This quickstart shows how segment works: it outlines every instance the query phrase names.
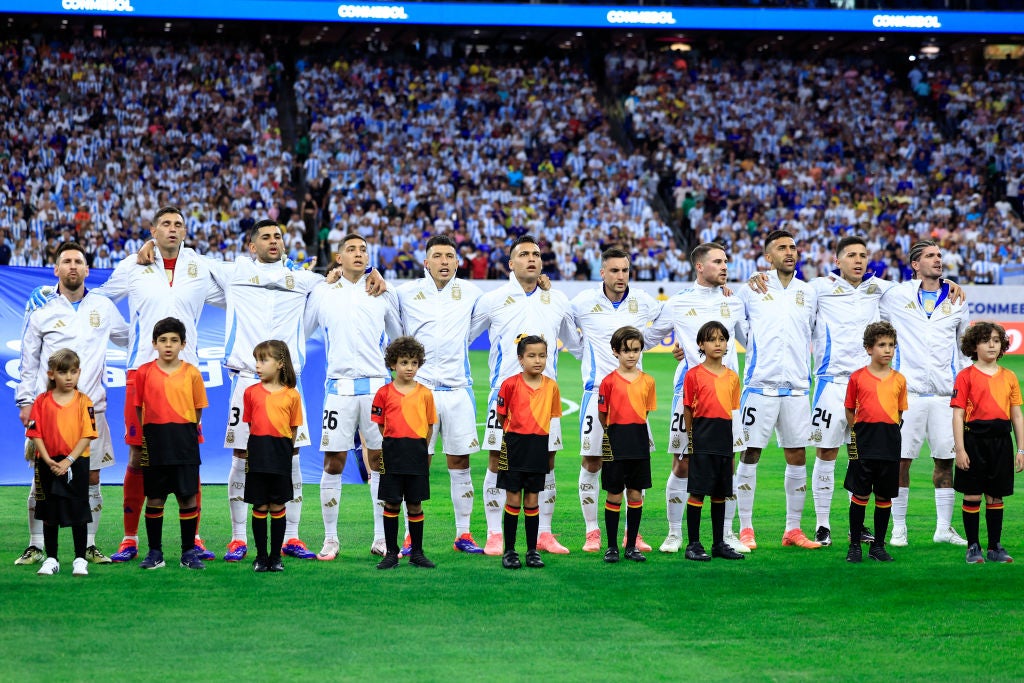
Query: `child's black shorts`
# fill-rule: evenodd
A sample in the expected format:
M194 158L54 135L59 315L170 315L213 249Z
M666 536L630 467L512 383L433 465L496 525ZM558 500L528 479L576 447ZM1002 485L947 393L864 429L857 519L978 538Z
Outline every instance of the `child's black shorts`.
M284 505L294 498L294 490L290 472L286 474L259 472L246 472L245 485L243 496L243 500L247 503L257 506L272 504L277 505Z
M899 492L899 472L900 462L896 460L858 459L850 460L844 482L844 488L852 494L862 498L869 497L873 491L876 498L891 499L897 496Z
M497 488L514 492L524 491L528 493L538 493L544 490L546 473L535 473L512 471L505 471L497 472Z
M380 475L380 481L378 491L378 500L395 503L399 503L403 500L407 503L419 503L430 499L429 477L425 475L419 474L396 474L387 472Z
M143 474L144 492L147 498L165 499L172 493L183 498L189 497L197 494L199 490L199 465L179 464L180 465L146 466L142 468Z
M689 494L708 496L715 498L728 498L733 496L733 455L727 455L703 453L698 451L689 456L689 474L687 490Z
M624 489L643 490L651 488L651 462L649 457L645 458L627 459L607 461L603 463L601 473L601 484L604 491L613 494L622 493Z

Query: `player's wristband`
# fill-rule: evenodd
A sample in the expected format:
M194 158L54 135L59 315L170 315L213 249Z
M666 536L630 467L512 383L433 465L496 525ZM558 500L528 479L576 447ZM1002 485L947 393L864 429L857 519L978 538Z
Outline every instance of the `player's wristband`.
M69 456L68 455L67 460L69 463L70 464L74 464L76 458Z
M1024 455L1024 448L1020 448L1016 451L1018 455Z

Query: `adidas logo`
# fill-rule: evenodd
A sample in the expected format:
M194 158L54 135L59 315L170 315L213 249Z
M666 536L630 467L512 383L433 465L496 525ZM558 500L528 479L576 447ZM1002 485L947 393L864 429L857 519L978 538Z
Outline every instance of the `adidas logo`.
M554 445L559 448L562 444L562 442L560 438L557 438Z
M228 502L244 502L243 497L241 496L237 496L235 497L231 497Z
M486 504L486 507L493 508L499 508L502 506L496 501L491 501Z
M478 448L480 444L478 440L474 438L471 444L470 445L471 448Z
M296 441L303 441L307 439L307 437L302 430L298 431L296 437Z
M588 496L582 500L582 504L585 505L591 505L596 503L595 499L591 497Z
M837 287L833 292L833 294L843 294L844 292L842 287Z
M668 502L672 504L681 504L684 502L678 497L674 497L668 500Z
M514 297L510 296L508 296L504 302L504 305L510 305L515 303L515 301Z
M323 504L323 507L327 508L336 507L338 504L337 500L334 497L327 502Z
M417 300L425 300L426 298L425 294L421 291L417 293L417 295L412 299Z
M805 484L804 486L799 487L795 490L798 492L806 492L807 488Z
M148 266L143 272L145 274L153 274L155 271L152 266Z
M742 438L739 439L738 439L734 442L734 446L738 447L742 447L744 442Z
M774 299L770 293L764 296L761 300L765 302L772 301L774 301Z
M67 326L66 322L62 320L59 320L55 323L54 328L59 329Z
M289 502L296 503L302 503L303 499L301 495Z
M905 309L910 310L915 310L917 307L915 303L913 302L909 302L905 307Z
M752 489L749 484L744 483L737 486L737 490L746 491L751 491Z
M463 498L473 499L474 495L473 491L469 491L460 496Z
M598 304L594 306L594 307L591 311L591 312L596 313L602 312L603 308L599 305L601 304Z
M691 308L685 315L687 317L696 317L697 315L697 311L696 313L695 309Z
M101 460L102 463L106 463L113 462L114 458L112 454L110 453L104 453L104 454Z
M97 513L102 511L102 504L103 503L99 504L91 510L92 512Z

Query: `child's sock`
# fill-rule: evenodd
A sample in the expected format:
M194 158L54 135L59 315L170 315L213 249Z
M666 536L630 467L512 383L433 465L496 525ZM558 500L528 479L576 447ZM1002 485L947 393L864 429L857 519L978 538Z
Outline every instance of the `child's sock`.
M627 501L626 530L626 548L635 548L640 524L642 518L643 504L643 499L636 501Z
M891 501L880 501L876 498L875 502L874 519L874 523L875 527L874 531L875 539L873 545L880 546L885 546L885 539L891 517L892 505Z
M686 516L688 536L688 544L699 543L699 538L700 522L702 513L703 501L690 497L687 502L686 511Z
M43 528L43 539L44 548L47 558L58 558L58 535L59 527L55 524L44 523Z
M527 551L536 551L539 532L540 520L540 507L524 508L524 524L527 546Z
M88 524L79 524L72 526L72 536L75 554L75 558L85 558L87 547Z
M281 510L270 512L270 542L269 559L272 561L279 561L281 557L281 548L284 542L286 535L286 528L288 524L288 511L287 507Z
M507 502L504 507L503 526L503 535L504 551L506 552L515 550L516 537L520 508L511 506Z
M161 504L159 507L147 504L145 510L145 522L148 546L150 550L155 550L162 551L162 528L164 512L164 508Z
M988 537L988 549L994 549L1000 544L1003 521L1003 502L986 504L986 521Z
M980 501L964 501L962 504L962 514L966 538L968 545L979 544L980 508Z
M411 545L411 552L416 553L422 553L423 549L424 519L424 514L422 511L416 514L411 514L407 512L406 517Z
M599 529L597 509L599 497L598 492L599 486L600 472L589 472L585 467L581 467L578 483L578 490L579 498L587 533Z
M670 535L682 536L682 520L686 506L688 479L678 477L670 472L666 485L666 510Z
M621 513L621 503L613 503L606 500L605 507L605 522L607 541L607 547L612 548L618 548L618 531Z
M267 511L259 511L253 508L251 518L251 522L253 541L256 551L257 558L262 560L268 557L267 549L268 537L268 524L267 519L268 515Z
M724 526L725 508L726 504L725 499L719 498L712 498L710 507L713 537L713 544L717 545L724 542Z
M137 539L140 519L145 501L143 477L141 469L130 465L126 469L123 485L124 517L124 532L126 537Z
M855 495L851 497L849 512L849 519L851 544L859 543L860 535L863 528L866 514L866 509L869 499L866 497L860 497Z
M391 555L397 555L399 551L398 536L399 519L400 509L395 509L385 506L383 510L383 532L385 540L387 553Z
M195 546L195 538L199 515L197 506L196 507L180 508L179 513L179 519L181 538L181 547L183 553L193 549Z

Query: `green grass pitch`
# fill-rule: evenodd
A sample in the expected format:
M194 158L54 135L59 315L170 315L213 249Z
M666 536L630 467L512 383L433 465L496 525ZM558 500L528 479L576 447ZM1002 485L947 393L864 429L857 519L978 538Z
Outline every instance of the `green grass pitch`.
M1010 680L1024 678L1021 587L1024 579L1018 564L966 566L961 548L932 544L934 507L928 458L914 465L909 519L910 547L892 549L895 563L847 565L845 558L846 498L841 491L835 494L832 521L838 545L813 552L779 546L784 521L783 462L779 449L767 449L761 461L755 514L761 547L741 562L690 563L679 555L650 554L648 563L605 565L599 555L582 554L583 525L576 492L579 463L575 416L564 418L565 448L557 458L558 500L554 529L573 554L547 557L545 570L503 571L499 559L452 552L453 522L444 459L436 457L432 467L433 499L426 504L426 552L439 566L432 572L402 565L397 571L378 572L368 551L373 529L366 486L345 486L341 503L342 554L333 563L287 560L285 573L254 575L249 563L211 562L203 573L175 567L144 573L136 565L92 566L88 579L70 576L70 532L61 532L63 572L55 577L36 577L34 568L12 565L25 544L25 487L0 488L0 579L3 679L31 681L125 680L374 680L376 676L417 681L490 680L594 680L621 676L643 680L838 680L963 679ZM641 532L655 548L666 535L664 487L670 461L664 453L672 367L669 356L650 354L644 362L658 382L660 406L651 422L659 448L654 457L654 487L647 496ZM230 534L224 486L206 486L202 532L219 557ZM107 485L99 546L112 553L120 539L120 487ZM315 550L323 539L316 484L306 483L303 536ZM1024 513L1015 497L1008 499L1004 543L1012 554L1024 555ZM577 402L581 391L578 363L562 353L560 373L563 396ZM486 459L482 454L472 458L477 494L472 530L482 544L485 533L480 487ZM480 402L485 399L485 354L474 352ZM176 534L172 504L165 531L172 544ZM813 504L808 494L804 527L814 524ZM1024 360L1008 357L1007 362L1020 376ZM843 451L835 477L841 483L845 467ZM959 499L953 523L960 527ZM311 448L302 457L319 458Z

